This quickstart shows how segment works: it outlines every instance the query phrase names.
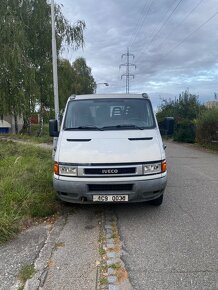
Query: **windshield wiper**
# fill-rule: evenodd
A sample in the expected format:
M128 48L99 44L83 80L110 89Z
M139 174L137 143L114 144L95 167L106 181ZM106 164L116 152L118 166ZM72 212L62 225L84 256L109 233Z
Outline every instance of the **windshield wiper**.
M108 130L113 129L135 129L144 130L145 128L146 127L139 126L132 124L128 124L124 125L117 125L105 126L101 128L105 130L110 129Z
M65 128L63 129L67 131L76 130L99 130L103 131L105 129L95 126L79 126L77 127L73 127Z

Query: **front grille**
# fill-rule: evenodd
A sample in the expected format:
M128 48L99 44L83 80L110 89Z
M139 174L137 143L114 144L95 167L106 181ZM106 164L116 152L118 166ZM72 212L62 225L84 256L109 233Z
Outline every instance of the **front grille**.
M89 184L88 187L89 191L131 191L133 188L133 184Z
M84 173L87 175L110 175L129 174L135 174L136 172L136 168L134 167L121 168L117 167L119 168L86 168L84 169Z

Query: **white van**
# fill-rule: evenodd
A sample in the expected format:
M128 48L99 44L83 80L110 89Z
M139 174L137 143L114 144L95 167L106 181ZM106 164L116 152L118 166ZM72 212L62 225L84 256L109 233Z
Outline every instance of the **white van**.
M74 203L132 202L137 202L148 201L155 205L161 205L167 181L167 173L165 152L164 147L156 119L153 112L152 106L147 94L118 94L96 95L83 95L71 96L68 100L63 117L62 125L59 133L57 129L57 120L50 120L50 135L54 137L58 137L58 141L55 156L53 184L61 200Z

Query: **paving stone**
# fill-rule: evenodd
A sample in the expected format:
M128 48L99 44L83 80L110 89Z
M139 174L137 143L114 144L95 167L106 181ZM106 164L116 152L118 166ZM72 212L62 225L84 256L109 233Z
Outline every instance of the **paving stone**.
M112 233L107 233L106 236L107 239L111 239Z
M108 276L113 275L115 275L116 271L113 269L112 268L108 268Z
M106 234L111 234L112 236L113 232L112 229L106 229Z
M107 230L108 229L112 230L112 226L110 225L105 225L105 229Z
M119 290L119 287L117 285L109 284L108 290Z
M114 259L118 256L117 255L115 252L108 252L107 255L110 260L111 258Z
M113 249L115 247L114 243L108 243L107 246L108 249Z
M107 239L107 244L113 244L114 242L114 240L112 239Z
M121 261L117 258L113 259L111 259L107 260L107 265L109 266L113 264L119 263Z
M108 276L108 282L109 284L113 284L116 283L117 279L116 276L110 275L112 276Z

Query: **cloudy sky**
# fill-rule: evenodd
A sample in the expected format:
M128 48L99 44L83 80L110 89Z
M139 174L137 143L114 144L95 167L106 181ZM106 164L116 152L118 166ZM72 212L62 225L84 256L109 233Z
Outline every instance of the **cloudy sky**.
M63 56L73 61L80 56L85 58L88 64L92 69L92 73L97 83L107 82L110 86L98 85L97 93L125 92L125 79L121 80L121 74L125 74L125 66L119 70L119 65L126 62L125 56L121 60L121 55L126 53L128 46L130 53L134 54L135 58L130 60L137 68L131 67L131 72L136 77L130 80L130 92L147 92L156 106L160 103L160 98L173 97L177 96L183 91L187 89L192 93L199 95L199 100L203 102L214 99L214 92L218 92L218 0L212 0L116 0L57 0L56 2L63 5L63 12L66 18L73 23L78 19L86 21L85 40L84 50L74 51L70 48L64 52Z

